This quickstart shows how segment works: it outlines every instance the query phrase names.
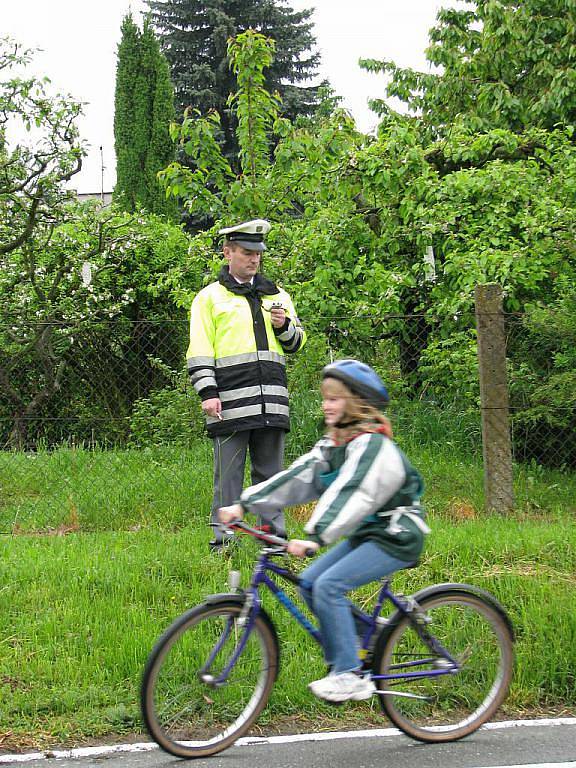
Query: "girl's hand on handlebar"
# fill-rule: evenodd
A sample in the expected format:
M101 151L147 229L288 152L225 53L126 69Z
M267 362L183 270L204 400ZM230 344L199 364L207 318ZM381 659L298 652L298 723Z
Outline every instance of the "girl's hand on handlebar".
M306 540L290 540L287 545L287 552L292 555L303 558L309 556L314 553L317 552L320 546L317 542Z
M228 524L243 519L243 507L239 504L233 504L233 505L222 507L218 509L218 519L221 523Z

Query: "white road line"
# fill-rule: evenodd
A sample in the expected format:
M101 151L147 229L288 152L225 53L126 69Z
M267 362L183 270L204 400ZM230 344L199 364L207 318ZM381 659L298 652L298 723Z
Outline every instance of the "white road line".
M89 747L66 750L51 750L29 753L0 755L0 764L21 763L44 759L66 759L104 756L118 753L150 751L158 748L157 744L150 742ZM398 729L390 727L381 729L313 733L265 737L245 737L238 740L234 746L250 746L264 744L275 744L357 738L375 738L402 735ZM576 725L576 718L547 718L543 719L503 721L484 724L480 730L494 730L521 727ZM524 764L520 766L491 766L491 768L576 768L576 761L567 762Z

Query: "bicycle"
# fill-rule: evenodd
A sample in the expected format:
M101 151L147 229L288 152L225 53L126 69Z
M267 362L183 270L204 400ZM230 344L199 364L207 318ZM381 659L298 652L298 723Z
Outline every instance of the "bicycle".
M147 731L163 750L182 758L208 757L229 747L254 724L268 700L279 671L280 644L274 623L260 602L260 589L265 586L316 642L321 643L319 631L276 583L274 576L297 586L300 578L291 570L272 561L285 553L286 541L237 521L229 529L252 535L263 543L248 589L213 595L175 620L158 640L146 663L141 690L141 706ZM409 597L391 592L390 579L383 580L371 614L352 604L356 623L361 625L359 657L375 684L382 709L394 725L410 737L425 742L452 742L472 733L493 716L507 695L512 676L514 629L504 609L490 593L471 585L446 583L430 586ZM380 614L386 600L393 605L394 612L384 619Z

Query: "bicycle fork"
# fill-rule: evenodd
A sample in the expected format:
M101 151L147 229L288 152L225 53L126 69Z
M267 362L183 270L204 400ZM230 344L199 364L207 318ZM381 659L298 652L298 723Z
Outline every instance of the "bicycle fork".
M221 634L215 643L206 662L198 673L199 680L213 688L224 686L237 661L245 647L255 622L259 607L259 603L253 592L247 592L244 603L238 616L230 615L227 619ZM211 671L212 666L227 642L234 635L234 647L220 674L214 675Z

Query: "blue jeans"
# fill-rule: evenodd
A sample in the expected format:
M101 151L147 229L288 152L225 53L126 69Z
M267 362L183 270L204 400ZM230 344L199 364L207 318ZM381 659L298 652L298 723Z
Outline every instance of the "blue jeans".
M388 554L371 540L353 548L347 539L331 549L302 572L300 589L303 598L311 610L318 617L326 662L335 674L359 669L361 665L357 653L357 632L349 601L346 596L350 590L379 579L412 564L398 559Z

